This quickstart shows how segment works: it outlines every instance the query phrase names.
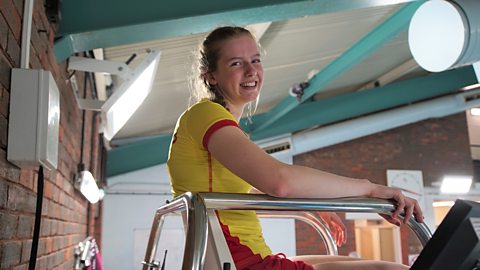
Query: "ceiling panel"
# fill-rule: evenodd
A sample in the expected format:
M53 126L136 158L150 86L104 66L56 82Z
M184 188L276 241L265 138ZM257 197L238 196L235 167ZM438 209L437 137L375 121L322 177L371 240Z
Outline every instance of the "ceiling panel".
M266 78L262 92L257 113L265 112L288 95L288 90L293 84L308 80L308 73L314 70L320 70L326 66L387 18L397 11L400 5L387 6L314 16L272 23L260 40L264 52L263 61ZM162 53L156 78L152 91L142 106L131 118L123 129L116 135L115 139L153 135L172 131L178 117L188 105L189 93L189 79L193 75L192 64L194 60L194 53L204 34L191 35L109 48L104 49L106 60L125 61L135 52L139 55L130 65L135 65L142 59L147 48L159 48ZM330 95L335 95L354 90L361 85L375 79L387 71L411 58L406 41L406 35L401 35L360 64L344 74L322 90Z

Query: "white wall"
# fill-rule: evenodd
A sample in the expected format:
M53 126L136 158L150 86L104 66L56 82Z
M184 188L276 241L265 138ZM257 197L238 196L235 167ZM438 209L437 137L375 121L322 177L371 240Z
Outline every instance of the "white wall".
M158 207L164 204L167 199L171 199L170 191L169 178L164 165L160 165L108 178L108 186L103 203L102 238L102 257L105 269L115 269L122 270L141 269L140 261L143 260L148 237L155 212ZM175 226L175 222L181 229L181 220L171 222L171 221L165 223L166 229L170 229ZM175 260L167 260L166 269L181 269L171 264ZM158 258L163 258L164 249L158 249L161 254ZM168 259L172 256L169 250Z
M469 109L466 113L467 118L468 128L468 132L470 141L472 154L472 158L478 160L480 160L480 116L472 116Z

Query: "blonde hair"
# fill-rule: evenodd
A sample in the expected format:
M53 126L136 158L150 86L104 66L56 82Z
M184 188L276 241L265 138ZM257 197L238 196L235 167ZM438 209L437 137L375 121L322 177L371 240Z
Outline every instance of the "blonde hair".
M221 92L216 85L210 85L206 77L207 73L215 72L217 68L217 64L220 56L221 43L231 38L241 35L248 35L254 39L256 39L251 32L245 28L234 26L225 26L217 28L208 34L200 45L197 54L196 64L194 67L194 74L191 83L191 92L190 103L192 104L197 102L204 98L207 98L225 107L226 103L224 98Z

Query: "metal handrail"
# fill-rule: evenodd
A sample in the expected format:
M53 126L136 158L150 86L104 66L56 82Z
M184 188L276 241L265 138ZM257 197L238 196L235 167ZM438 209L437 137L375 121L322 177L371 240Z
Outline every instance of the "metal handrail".
M362 198L318 199L282 198L278 198L262 194L211 193L200 193L194 194L187 192L174 200L170 203L159 208L156 213L152 227L145 258L143 270L158 269L158 264L155 260L156 245L158 244L159 235L159 231L163 222L163 214L181 210L186 210L188 223L187 236L182 269L185 270L199 270L203 269L206 249L206 240L208 237L208 224L206 209L229 210L258 210L281 211L323 211L346 212L360 212L377 213L387 215L391 215L395 209L395 205L392 201L378 199ZM408 224L415 233L424 247L432 235L426 224L418 223L413 217Z
M351 198L319 199L287 198L278 198L263 194L248 194L226 193L199 193L199 196L203 197L206 207L219 210L264 210L287 211L314 211L337 212L354 212L375 213L387 215L391 215L396 208L394 203L388 200L352 197ZM416 234L422 244L425 245L432 236L431 232L425 224L417 222L414 218L409 220L409 226Z
M331 255L335 256L338 255L338 249L334 238L329 230L327 224L323 220L316 217L312 214L307 212L283 212L273 211L257 210L257 217L274 218L290 218L302 221L314 228L321 237L326 248L327 255Z
M160 237L160 231L163 225L165 215L177 211L187 211L187 224L188 222L186 241L187 244L184 252L183 265L183 269L202 269L205 259L205 254L208 236L207 212L202 197L197 194L187 192L177 197L169 203L157 209L153 222L150 234L145 257L143 263L143 270L158 269L160 264L156 259L156 251Z

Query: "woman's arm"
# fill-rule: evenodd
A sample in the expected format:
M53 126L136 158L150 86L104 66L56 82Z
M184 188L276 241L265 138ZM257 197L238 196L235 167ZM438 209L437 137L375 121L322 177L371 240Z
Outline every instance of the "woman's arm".
M374 185L367 180L353 179L306 167L286 164L276 160L248 139L238 127L228 126L216 131L211 137L208 144L208 149L213 156L221 163L231 171L259 190L273 196L282 197L323 198L327 198L361 196L367 196L372 192Z
M285 164L276 160L248 139L239 128L232 126L226 126L213 133L208 143L208 149L213 156L228 169L259 190L272 196L281 197L316 198L330 198L363 196L395 200L398 206L392 217L392 222L396 223L396 216L405 209L407 216L406 222L413 212L421 223L422 213L416 201L405 197L400 190L372 183L365 179L354 179L302 166Z

